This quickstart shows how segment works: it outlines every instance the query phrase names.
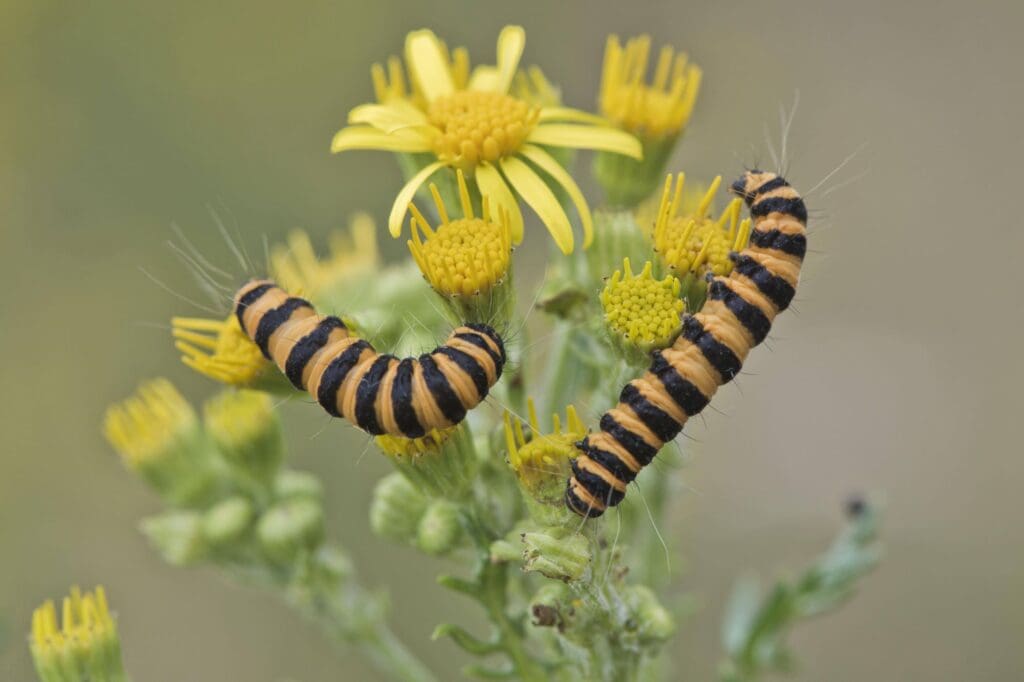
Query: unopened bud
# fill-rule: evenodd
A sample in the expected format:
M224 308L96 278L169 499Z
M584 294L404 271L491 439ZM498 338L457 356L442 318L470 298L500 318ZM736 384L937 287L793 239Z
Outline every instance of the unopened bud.
M324 534L324 521L322 508L319 503L309 499L297 498L277 503L263 514L258 523L257 530L259 541L269 556L284 563L293 560L302 553L313 550L321 544Z
M206 428L226 460L237 470L266 486L273 479L282 461L284 449L280 424L271 396L264 392L245 390L230 390L222 393L207 403L204 410Z
M141 530L162 555L167 562L177 566L188 566L196 564L207 555L208 547L203 531L203 515L193 511L173 511L145 519L140 524Z
M419 521L416 538L416 545L424 552L434 555L442 555L447 553L458 546L462 533L462 529L460 523L458 506L446 500L434 500L426 509Z
M249 527L254 517L254 509L247 498L239 496L234 496L216 504L203 515L202 522L202 532L205 539L213 546L219 547L231 544L240 538Z
M522 538L524 546L524 570L540 573L550 578L566 581L580 580L585 574L590 564L592 556L589 541L582 535L560 527L551 527L532 532L523 533Z
M375 534L396 541L406 543L411 542L416 538L421 518L427 508L427 500L405 476L397 471L379 480L375 488L370 509L370 525Z

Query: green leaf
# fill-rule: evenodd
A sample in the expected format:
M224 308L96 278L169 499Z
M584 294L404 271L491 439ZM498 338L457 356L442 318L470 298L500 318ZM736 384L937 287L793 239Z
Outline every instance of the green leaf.
M461 648L469 653L479 656L483 656L503 650L500 643L494 641L486 642L472 635L463 628L457 625L448 623L442 623L437 626L431 636L434 641L444 637L449 637Z

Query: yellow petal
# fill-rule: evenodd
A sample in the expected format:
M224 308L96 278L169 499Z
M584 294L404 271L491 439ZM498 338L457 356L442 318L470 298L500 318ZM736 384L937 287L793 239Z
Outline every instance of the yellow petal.
M350 111L348 118L349 124L366 124L388 133L407 128L420 125L429 125L426 115L421 111L407 102L397 100L386 105L372 104L359 105Z
M568 121L593 125L610 127L612 125L610 121L601 116L570 107L544 107L541 111L539 117L539 122Z
M640 142L633 136L616 128L553 123L538 125L526 140L530 142L558 147L584 148L614 152L638 159L642 159L642 148Z
M475 176L481 194L487 197L492 206L492 215L497 214L493 206L498 205L502 206L508 210L511 222L509 226L512 240L516 244L522 243L523 235L523 217L517 200L498 170L488 162L477 167Z
M446 52L437 36L432 31L424 29L408 33L406 41L406 62L412 78L428 102L455 91L454 83Z
M428 151L431 147L430 137L424 130L406 129L388 133L369 126L352 126L341 129L334 137L331 146L331 151L335 153L355 149L369 149L400 152L417 152Z
M501 160L501 168L511 184L527 204L529 204L540 217L558 246L564 254L570 254L573 249L574 240L570 222L556 197L547 185L526 163L515 157L506 157Z
M497 59L496 66L480 66L475 69L468 87L473 90L507 93L517 70L525 44L525 30L520 26L510 25L503 28L498 38L497 45Z
M409 206L417 190L430 176L445 164L438 162L434 162L425 167L412 177L400 191L395 200L389 218L389 230L391 235L396 238L400 237L403 222Z
M593 240L593 222L589 207L583 194L571 176L557 161L541 148L531 145L526 145L521 148L520 153L550 176L563 187L575 205L580 217L584 234L584 248L588 248Z

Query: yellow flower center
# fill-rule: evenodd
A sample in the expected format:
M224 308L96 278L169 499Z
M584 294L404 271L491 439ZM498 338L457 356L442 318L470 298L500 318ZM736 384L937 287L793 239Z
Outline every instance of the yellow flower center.
M530 432L528 438L521 421L506 412L504 416L504 429L509 463L526 492L539 501L556 504L560 503L564 488L564 479L569 467L569 462L579 454L574 444L586 435L586 429L572 404L567 407L565 424L557 413L552 415L553 431L547 434L541 432L534 403L531 397L527 402L528 406Z
M108 607L104 589L98 586L93 593L87 592L83 594L78 587L73 587L69 596L63 600L62 622L58 621L57 609L52 601L47 601L33 613L31 645L36 656L50 656L62 654L90 653L100 654L99 648L104 647L116 637L116 627Z
M709 214L714 197L721 183L721 177L716 177L697 206L688 211L683 192L685 177L679 173L674 193L671 192L671 175L667 178L653 234L654 246L662 262L681 277L689 271L697 275L712 274L720 277L729 274L733 266L729 253L744 249L750 237L750 220L739 221L742 200L736 197L717 218L711 218Z
M428 116L429 122L441 131L434 141L434 149L440 159L467 170L484 161L493 162L518 150L537 123L539 110L523 101L502 93L463 90L438 98L429 105Z
M624 262L624 271L616 271L605 287L600 296L606 323L611 330L630 343L647 347L663 348L671 344L680 324L680 317L685 307L680 295L681 285L678 279L670 275L662 280L655 280L652 274L653 267L651 261L647 262L641 274L633 276L628 258Z
M434 235L423 243L422 254L429 274L428 279L443 293L451 295L472 295L488 290L502 279L509 268L510 253L507 232L501 225L478 218L464 219L455 220L437 229Z

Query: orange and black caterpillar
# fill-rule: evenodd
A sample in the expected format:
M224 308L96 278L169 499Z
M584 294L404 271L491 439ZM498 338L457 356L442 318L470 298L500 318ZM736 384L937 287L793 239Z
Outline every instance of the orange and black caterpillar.
M583 517L595 517L622 501L627 486L664 446L679 434L688 418L702 411L718 388L735 377L751 348L764 340L776 315L788 307L794 295L806 249L807 210L803 200L786 180L774 173L751 170L729 188L746 201L755 223L748 248L731 256L735 267L729 276L709 278L707 302L697 314L684 317L681 335L671 348L654 352L648 373L624 386L617 405L602 416L599 430L575 444L581 453L572 462L573 474L566 486L565 501L569 509Z
M342 417L368 433L420 438L432 430L445 428L463 421L467 412L480 404L500 377L506 358L503 340L489 325L469 324L456 328L443 345L417 358L401 358L377 352L369 342L352 335L340 317L318 315L309 301L291 296L269 280L251 280L235 295L234 310L242 329L268 359L272 360L296 388L308 391L331 416Z

